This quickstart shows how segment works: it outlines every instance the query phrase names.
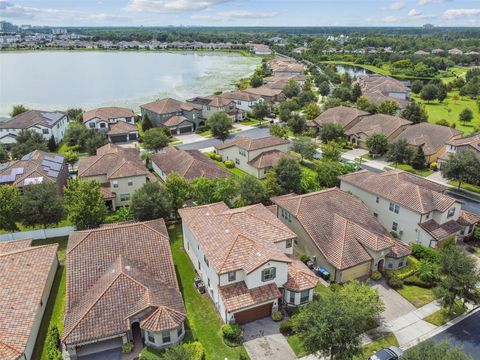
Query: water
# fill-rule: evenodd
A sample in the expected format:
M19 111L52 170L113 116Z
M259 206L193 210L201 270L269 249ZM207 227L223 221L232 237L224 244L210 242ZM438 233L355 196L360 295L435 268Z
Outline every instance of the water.
M255 67L261 63L261 59L256 57L246 57L236 53L210 52L131 52L124 51L114 52L89 51L43 51L39 52L0 52L0 116L6 117L15 104L23 104L31 109L52 110L64 110L70 107L80 107L88 109L100 106L124 106L138 111L141 104L167 96L182 99L211 94L216 91L224 91L234 88L234 83L243 77L250 75Z
M336 65L336 71L341 74L348 73L351 77L369 74L373 74L373 72L364 68L356 66L346 65L338 64L340 65Z

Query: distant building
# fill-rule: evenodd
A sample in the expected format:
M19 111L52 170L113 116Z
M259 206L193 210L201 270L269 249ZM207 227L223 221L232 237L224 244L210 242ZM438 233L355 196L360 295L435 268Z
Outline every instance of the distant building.
M6 21L0 21L0 32L11 33L17 32L18 30L18 26Z
M448 54L451 55L463 55L463 51L457 48L453 48L453 49L448 50Z
M64 35L68 33L67 29L63 28L52 28L51 31L52 29L52 34L57 35Z
M260 44L250 44L250 51L257 55L271 55L272 53L272 52L268 45Z

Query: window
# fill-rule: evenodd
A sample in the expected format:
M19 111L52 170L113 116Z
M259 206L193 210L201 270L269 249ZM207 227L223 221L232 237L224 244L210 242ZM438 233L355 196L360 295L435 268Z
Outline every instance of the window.
M210 282L210 278L207 278L207 282L209 289L211 287Z
M125 201L129 201L130 199L130 194L128 193L124 194L120 194L120 201L124 202Z
M399 267L402 267L404 264L404 259L402 259L399 263Z
M239 149L239 154L242 156L246 156L246 151L243 149Z
M455 215L455 211L456 209L455 207L450 209L449 209L447 214L447 218L449 218Z
M286 248L291 248L292 246L292 239L288 239L286 242Z
M208 267L209 267L209 263L208 260L204 254L204 262L207 266Z
M128 179L128 186L133 186L133 179Z
M114 188L118 188L118 182L119 181L116 180L112 181L112 183Z
M236 272L234 271L230 271L232 272L228 272L228 281L231 282L236 280Z
M390 203L389 208L390 211L395 213L397 214L399 213L399 209L400 209L399 205L393 204L395 203Z
M42 130L43 134L49 134L49 129L44 129Z
M311 291L307 290L305 290L301 292L300 298L300 302L301 304L305 303L309 301L309 292Z
M235 158L235 163L238 165L240 165L240 160L237 158Z
M180 338L182 336L183 332L183 328L181 325L177 330L177 337Z
M281 211L281 217L290 222L291 222L291 214L287 211L282 208Z
M379 197L377 195L376 199L376 203L379 203Z
M163 332L162 333L162 343L169 343L171 340L170 335L170 331L165 331Z
M155 343L155 339L154 335L150 332L147 332L147 337L149 342L154 344Z
M393 264L391 263L389 263L388 266L389 269L393 268Z
M426 219L429 219L430 215L430 213L427 213L426 215Z
M293 304L295 303L295 294L297 294L293 291L289 291L290 297L289 302Z
M211 109L211 107L209 106L207 106L207 111L210 111Z
M262 272L262 281L264 282L269 281L275 279L276 275L276 269L275 267L271 267L271 268L264 269Z
M106 124L104 123L100 123L100 128L106 128Z
M373 215L376 217L374 218L378 218L378 213L373 213Z
M95 128L95 123L91 122L90 124L89 122L89 127L91 128Z
M132 117L128 117L127 119L126 117L126 122L127 122L131 123L132 121Z
M198 269L201 270L201 264L199 260L198 263Z
M393 222L392 226L392 230L395 231L397 231L398 227L398 223L394 222Z

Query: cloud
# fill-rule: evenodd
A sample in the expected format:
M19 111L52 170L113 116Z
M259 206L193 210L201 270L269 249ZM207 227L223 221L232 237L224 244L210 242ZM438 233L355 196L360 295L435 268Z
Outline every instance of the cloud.
M123 8L123 10L134 12L143 12L166 13L179 13L197 10L204 10L219 4L228 2L233 0L130 0L126 7Z
M114 15L110 14L101 13L99 14L88 15L86 19L97 20L103 22L131 21L131 18L123 16Z
M403 0L399 0L401 1L396 1L392 3L388 6L389 9L394 10L400 10L404 8L405 6L405 1Z
M423 5L434 4L438 4L443 3L447 1L449 1L450 2L454 0L419 0L418 3L423 6Z
M383 18L382 21L384 23L390 24L399 22L401 19L400 17L396 16L387 16Z
M280 14L277 12L254 12L246 10L238 10L236 11L230 11L218 12L214 14L195 14L191 16L192 19L205 20L212 20L222 22L233 21L239 19L261 19L272 18L277 16Z
M5 1L0 1L0 10L2 10L1 15L7 18L33 18L39 15L53 15L72 14L73 11L48 8L41 8L29 7L18 5Z
M410 17L417 17L423 14L415 9L411 9L408 13L407 15Z
M449 9L444 12L442 16L442 18L447 19L456 19L464 17L476 16L480 16L480 8L470 8L468 9Z
M0 10L4 10L8 7L14 6L13 5L13 4L3 0L0 0Z

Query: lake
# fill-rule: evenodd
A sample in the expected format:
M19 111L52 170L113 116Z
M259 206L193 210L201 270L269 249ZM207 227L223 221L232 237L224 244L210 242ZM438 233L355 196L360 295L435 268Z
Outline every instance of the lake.
M348 65L347 65L340 64L336 65L336 71L341 74L348 73L351 77L369 74L373 74L373 72L364 68L361 67Z
M39 51L37 52L0 52L0 116L7 116L14 104L23 104L31 109L52 110L64 110L70 107L80 107L88 109L100 106L124 106L139 111L138 105L164 97L174 97L182 100L197 96L209 95L216 91L222 91L233 89L240 78L250 75L261 62L260 57L246 57L237 53L215 52L175 52L120 51L116 52L88 51Z

